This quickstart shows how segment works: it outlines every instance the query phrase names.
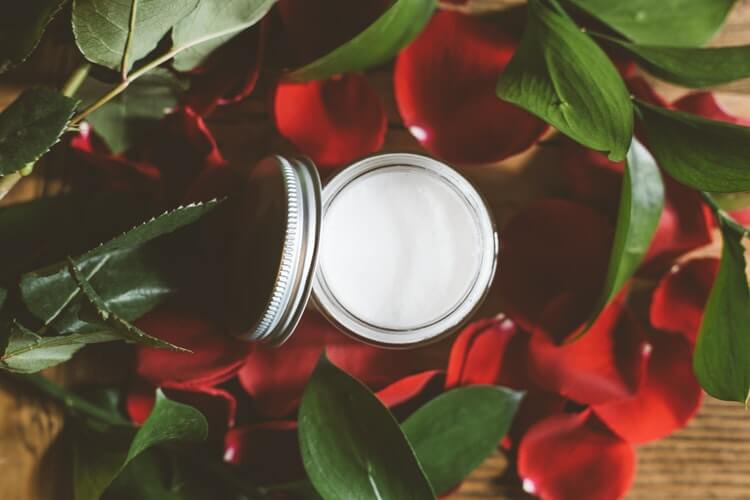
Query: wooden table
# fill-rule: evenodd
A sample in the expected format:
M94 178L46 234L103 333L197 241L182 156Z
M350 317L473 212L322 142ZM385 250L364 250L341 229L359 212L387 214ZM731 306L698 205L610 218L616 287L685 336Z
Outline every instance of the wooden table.
M666 439L639 448L637 477L628 497L634 499L684 498L699 499L715 498L730 499L750 498L750 416L740 405L706 398L703 408L687 428ZM62 413L54 403L24 390L5 375L0 376L0 500L65 499L70 497L67 484L70 464L63 454ZM538 149L498 164L461 169L483 188L501 223L520 206L554 188L555 178L545 166L545 152ZM220 112L210 120L209 125L216 135L221 149L231 161L245 163L271 152L286 152L292 147L276 134L269 120L260 90L253 98L237 106ZM28 82L59 83L60 67L71 67L71 56L53 47L42 47L28 69L0 81L0 109L6 105ZM117 359L117 344L96 346L96 352L82 352L73 362L46 373L67 385L96 378L99 382L116 381L124 371L117 363L102 365L100 358ZM526 498L525 494L501 478L507 464L499 453L486 461L451 498L458 500L477 498ZM419 146L401 125L392 95L390 70L375 71L370 78L386 103L390 128L384 150L420 150ZM750 1L742 1L735 9L729 23L715 43L723 45L736 44L749 41ZM750 84L744 80L719 89L719 98L733 113L750 117ZM60 188L36 174L21 183L6 202L36 197ZM466 9L470 11L496 10L508 4L518 4L520 0L472 0ZM684 91L657 82L658 91L672 98Z

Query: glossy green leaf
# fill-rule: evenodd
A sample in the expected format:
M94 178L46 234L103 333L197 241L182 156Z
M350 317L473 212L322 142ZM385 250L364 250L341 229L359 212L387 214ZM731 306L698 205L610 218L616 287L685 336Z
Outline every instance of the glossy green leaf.
M88 344L107 342L121 338L110 331L42 337L16 322L12 322L9 326L10 330L9 342L0 358L0 368L17 373L33 373L69 360L78 351Z
M148 265L149 261L163 262L157 255L134 248L193 223L215 208L217 201L186 206L175 209L140 225L121 235L85 253L75 259L84 275L96 288L109 304L110 289L126 294L133 289L138 289L135 305L128 309L111 307L117 314L128 320L134 319L146 311L157 301L171 291L164 283L157 266ZM67 262L60 262L40 270L25 274L21 280L20 287L23 300L30 311L45 324L50 324L63 314L80 292L79 288L69 273ZM139 266L128 270L123 263L129 263ZM115 282L114 276L118 277L123 283ZM175 260L176 256L162 255ZM132 288L123 287L124 282ZM143 287L138 283L143 278ZM136 272L144 269L143 273Z
M177 106L180 94L187 89L186 83L167 70L156 68L130 84L126 90L111 100L107 104L91 114L86 119L92 127L104 141L113 153L120 154L157 133L161 119L167 113ZM88 78L77 93L86 107L111 89L111 85Z
M439 493L445 493L462 481L496 449L501 439L508 431L522 398L522 393L494 386L471 386L452 390L427 403L408 418L402 425L402 429L411 444L426 475L434 490Z
M194 442L206 440L208 427L205 417L196 409L190 406L167 399L159 388L156 394L156 402L147 420L134 436L128 448L120 450L116 445L106 450L98 440L84 439L77 439L74 448L74 491L76 500L98 500L107 487L128 464L149 449L162 444L176 442Z
M38 0L34 2L13 2L12 11L7 11L6 15L0 16L0 73L1 73L22 62L29 57L40 41L47 25L60 10L66 0Z
M404 499L415 500L435 498L432 490L407 440L395 419L368 388L339 369L322 356L304 392L298 417L300 446L305 468L311 481L320 495L326 500L361 500L377 498L397 500Z
M617 222L603 294L589 324L593 323L599 313L616 295L637 269L648 249L657 228L664 204L664 186L659 169L653 157L641 143L634 139L627 156L626 164L620 196Z
M337 74L359 71L387 62L420 33L431 17L437 5L436 0L395 0L389 8L370 26L351 40L320 58L300 68L290 72L287 76L290 80L303 81L324 79Z
M682 183L700 190L712 192L737 192L750 190L750 128L708 119L692 114L657 107L637 100L638 111L644 124L650 150L659 164L663 168L674 178Z
M24 92L0 114L0 177L23 169L27 164L35 161L47 152L59 140L75 110L77 102L55 91L42 88L32 88Z
M74 262L70 260L68 269L79 290L93 308L99 323L124 340L128 340L137 343L153 347L188 352L187 350L155 337L149 335L116 314L110 310L107 304L91 285Z
M707 42L719 30L736 0L628 0L624 1L608 0L567 0L595 17L635 42L646 44L678 46L700 46Z
M750 76L750 45L728 47L706 48L693 48L644 45L635 44L607 37L605 38L618 45L633 54L643 68L660 79L690 88L701 88L724 84Z
M78 46L83 55L91 62L116 70L121 69L124 53L128 51L126 70L131 69L134 62L140 60L156 48L159 42L177 22L190 13L198 5L198 0L74 0L72 15L73 32Z
M724 243L720 267L706 306L695 350L693 362L695 372L703 388L711 395L719 399L739 401L747 405L750 394L750 332L747 327L750 323L750 292L745 271L746 263L742 241L744 233L722 221L721 228Z
M530 0L527 26L520 45L501 76L497 86L498 97L524 108L552 125L571 138L592 149L607 152L610 159L617 161L624 159L631 142L633 131L633 109L628 92L619 74L607 56L591 38L580 30L554 3L546 0Z
M172 34L173 42L176 47L187 47L175 56L174 63L175 68L181 71L188 71L203 63L212 52L245 29L249 28L261 20L277 0L202 0L194 11L179 22L175 27ZM204 39L201 43L195 43Z

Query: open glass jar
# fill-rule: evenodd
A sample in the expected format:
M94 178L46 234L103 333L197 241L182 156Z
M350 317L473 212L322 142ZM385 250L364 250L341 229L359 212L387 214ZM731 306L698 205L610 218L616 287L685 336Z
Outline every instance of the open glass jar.
M344 168L322 188L316 169L310 160L275 156L262 160L250 173L239 200L236 251L232 258L228 297L231 331L245 339L280 345L292 334L312 294L312 302L338 329L362 341L385 347L405 348L436 341L461 328L482 303L494 278L498 252L498 241L492 216L478 191L454 169L432 158L415 154L390 153L367 157Z

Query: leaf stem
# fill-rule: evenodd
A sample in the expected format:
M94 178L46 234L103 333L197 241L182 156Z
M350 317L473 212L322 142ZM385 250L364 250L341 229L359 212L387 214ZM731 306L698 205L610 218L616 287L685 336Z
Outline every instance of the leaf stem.
M87 77L91 68L91 64L87 62L84 62L76 68L63 85L61 89L62 94L68 97L73 97Z
M69 391L47 378L39 374L29 374L27 375L17 375L18 379L31 385L43 393L62 403L66 410L78 414L86 416L106 424L122 427L132 427L132 424L124 418L119 416L85 400Z
M133 34L135 30L135 25L137 10L137 0L131 0L131 8L129 20L129 27L121 63L121 76L123 81L127 80L129 69L129 54L132 42Z

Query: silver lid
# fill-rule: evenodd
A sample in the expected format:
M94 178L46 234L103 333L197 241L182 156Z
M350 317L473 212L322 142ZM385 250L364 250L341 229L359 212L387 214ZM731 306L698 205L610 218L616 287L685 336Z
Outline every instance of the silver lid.
M315 166L307 159L272 156L260 161L249 174L238 200L235 240L227 280L229 291L227 295L230 327L234 334L248 340L265 342L275 345L281 344L292 334L309 300L317 257L321 210L321 182Z

